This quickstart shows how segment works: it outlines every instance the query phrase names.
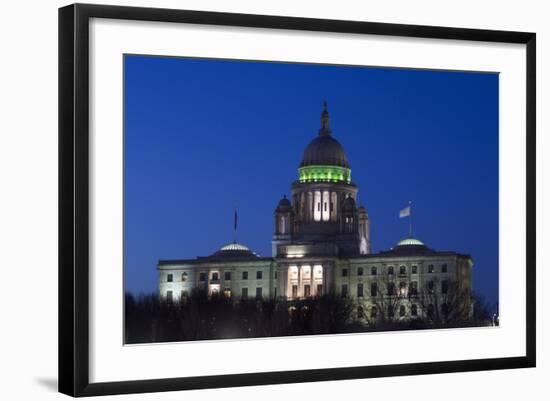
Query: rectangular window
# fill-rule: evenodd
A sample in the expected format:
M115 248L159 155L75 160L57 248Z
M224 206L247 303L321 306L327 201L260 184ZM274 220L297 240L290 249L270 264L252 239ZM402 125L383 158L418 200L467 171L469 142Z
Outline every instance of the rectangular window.
M406 273L406 266L400 266L400 273L401 275L405 275Z
M377 275L377 269L376 267L372 267L371 270L371 275Z
M206 281L207 275L205 272L201 272L199 275L199 281L203 282Z
M363 274L363 268L361 267L359 267L357 271L357 275L360 276L364 275Z
M248 298L248 288L242 288L241 293L242 298L244 299Z
M311 293L311 289L310 285L304 285L304 296L306 297L310 297Z
M341 289L341 293L342 297L347 297L348 293L348 287L345 283L344 285L342 285Z
M224 291L224 297L227 298L231 298L231 289L229 288L225 288Z
M248 273L247 271L243 271L242 274L242 280L248 280Z
M389 266L388 269L388 273L389 275L393 275L394 274L394 270L393 266Z
M319 296L323 295L323 286L322 284L318 284L317 287L317 296Z
M292 288L292 296L293 298L297 298L298 296L298 287L297 285L293 285Z
M434 286L434 281L429 281L428 284L428 288L429 292L433 292Z
M348 275L348 269L344 268L343 270L342 268L342 277L347 277Z
M416 281L411 281L410 286L409 294L412 296L416 296L418 293L418 282Z
M318 211L322 210L321 209L321 203L319 202L317 203L318 207Z
M173 302L173 291L170 290L166 292L166 301L170 303Z
M371 283L371 296L375 297L376 295L377 297L378 288L377 283Z
M215 272L217 273L213 273L212 276L212 281L218 281L219 279L219 273Z
M442 273L446 273L447 271L447 264L443 264L441 267L441 271Z
M441 290L442 294L447 294L448 292L448 282L447 280L443 280L441 283Z
M395 295L395 283L391 282L387 284L387 291L388 295Z
M413 304L411 307L411 315L413 316L417 316L418 314L418 312L417 305Z
M359 297L363 297L363 284L361 283L360 282L357 286L357 296Z
M181 293L181 299L184 299L188 297L188 292L184 290L182 290Z
M404 317L406 313L406 309L404 305L400 305L400 307L399 311L400 317Z
M428 265L428 273L434 273L434 265Z
M168 274L167 277L167 282L173 282L173 274Z
M262 278L262 271L257 271L256 278L259 280L263 279Z
M273 290L273 297L276 298L277 298L277 290L276 286Z
M230 281L231 279L231 272L227 271L224 274L224 280L226 281Z
M262 297L262 289L261 287L257 287L256 290L256 297L257 299L261 299Z
M324 211L327 211L328 210L328 206L327 202L324 202Z
M413 266L412 266L411 270L412 274L417 274L418 267L415 265Z

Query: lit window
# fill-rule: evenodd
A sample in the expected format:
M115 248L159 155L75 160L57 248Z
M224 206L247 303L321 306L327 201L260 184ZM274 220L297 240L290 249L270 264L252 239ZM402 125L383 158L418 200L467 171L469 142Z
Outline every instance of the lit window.
M227 288L225 288L223 293L225 298L231 298L231 289Z
M263 279L262 278L262 271L257 271L256 278L259 280Z
M402 297L406 296L407 288L407 284L404 282L400 282L399 287L399 295Z
M173 282L173 274L168 274L167 277L167 282Z
M246 271L242 272L242 280L248 280L248 273L249 272Z
M357 286L357 296L359 297L363 297L363 284L361 283L360 282Z
M226 281L230 281L231 279L231 272L227 271L225 272L224 273L224 280Z

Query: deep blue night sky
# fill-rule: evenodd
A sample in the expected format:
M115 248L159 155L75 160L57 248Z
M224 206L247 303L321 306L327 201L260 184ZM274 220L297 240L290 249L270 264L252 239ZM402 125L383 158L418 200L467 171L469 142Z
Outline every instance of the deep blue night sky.
M125 289L135 293L156 291L157 277L155 266L158 259L177 259L208 255L233 239L233 209L238 206L239 222L237 240L263 256L270 256L274 209L283 194L288 194L306 145L317 135L323 99L327 100L334 137L344 145L352 170L352 179L359 187L358 202L366 207L370 217L373 251L386 250L408 235L408 219L398 219L398 211L413 201L413 235L435 249L469 253L474 259L474 289L492 303L498 301L498 74L214 60L136 56L125 56L125 223Z

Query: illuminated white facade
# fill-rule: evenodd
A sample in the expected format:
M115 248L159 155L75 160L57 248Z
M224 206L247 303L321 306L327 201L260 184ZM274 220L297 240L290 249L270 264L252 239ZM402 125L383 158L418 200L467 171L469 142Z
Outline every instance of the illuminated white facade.
M235 242L228 244L210 256L187 260L158 261L159 295L168 300L177 301L197 290L233 298L284 298L291 300L322 296L328 294L354 298L357 302L357 312L367 320L380 318L403 319L448 312L451 307L464 319L471 315L471 271L473 263L470 256L451 252L436 252L414 238L407 238L388 251L372 253L369 216L365 207L356 205L358 188L351 180L351 169L343 148L332 136L329 124L329 116L326 106L322 113L319 134L307 147L299 168L298 179L291 186L291 197L280 199L274 213L274 228L271 257L260 257L243 245Z

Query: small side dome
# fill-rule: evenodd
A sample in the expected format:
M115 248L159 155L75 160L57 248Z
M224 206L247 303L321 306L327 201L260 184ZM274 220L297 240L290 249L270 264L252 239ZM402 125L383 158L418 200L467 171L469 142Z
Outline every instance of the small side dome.
M290 201L286 198L286 194L279 202L277 207L276 210L278 212L287 212L291 210L291 205Z
M235 241L232 242L220 248L220 249L207 258L222 259L241 258L250 259L254 259L258 257L257 255L246 246Z
M365 207L361 205L358 209L358 213L361 214L367 214Z
M425 244L419 240L416 239L411 237L409 237L400 241L396 244L396 247L401 246L425 246Z
M246 246L242 244L236 242L232 242L220 248L220 251L250 251L250 249Z

